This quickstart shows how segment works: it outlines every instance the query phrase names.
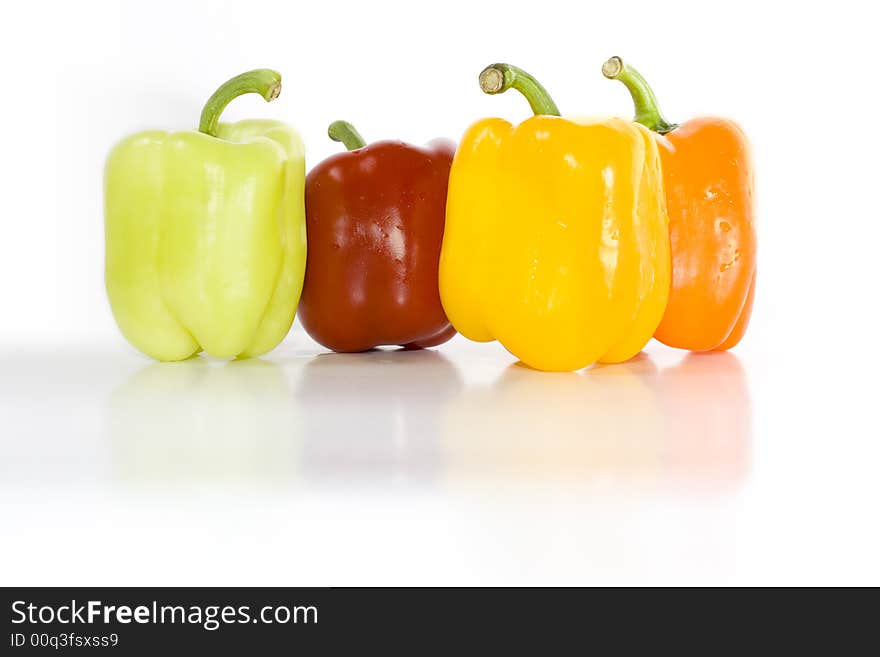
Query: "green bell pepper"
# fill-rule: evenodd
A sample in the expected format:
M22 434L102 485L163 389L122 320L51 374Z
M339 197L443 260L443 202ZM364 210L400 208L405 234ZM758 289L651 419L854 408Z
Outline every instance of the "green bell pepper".
M221 86L204 106L198 132L145 131L126 138L110 152L105 171L106 289L114 317L125 338L140 351L160 361L180 361L202 351L219 358L258 356L274 348L290 330L302 288L306 257L304 193L305 168L303 143L295 131L278 120L245 120L231 125L217 122L229 101L244 93L259 93L269 102L279 95L281 84L280 74L261 68L238 76Z

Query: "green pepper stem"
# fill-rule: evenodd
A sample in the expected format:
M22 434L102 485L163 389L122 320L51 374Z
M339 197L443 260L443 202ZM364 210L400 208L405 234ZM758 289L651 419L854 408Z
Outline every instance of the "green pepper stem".
M511 65L503 63L496 63L487 67L480 73L479 80L480 87L483 92L489 94L495 94L502 93L512 88L520 92L528 101L532 110L535 115L544 115L561 116L558 108L545 88L533 77L523 70Z
M366 146L366 142L352 124L341 120L336 120L328 127L328 136L334 141L343 143L347 150L350 151L362 148Z
M201 114L199 126L199 132L216 137L216 131L220 115L231 101L239 96L249 93L258 93L268 102L277 98L281 90L281 76L278 72L268 69L256 69L233 77L218 88L206 103Z
M602 65L602 72L605 77L612 80L618 80L623 83L631 94L635 107L635 115L634 120L651 130L660 134L665 134L677 128L677 124L670 123L663 118L658 102L651 88L639 72L631 66L625 65L621 57L613 56Z

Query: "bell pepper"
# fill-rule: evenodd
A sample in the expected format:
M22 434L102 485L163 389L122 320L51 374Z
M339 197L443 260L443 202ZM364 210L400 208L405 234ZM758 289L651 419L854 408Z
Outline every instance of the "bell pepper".
M198 132L143 131L125 139L110 152L105 171L106 288L112 312L123 335L138 350L160 361L183 360L201 351L220 358L257 356L274 348L286 335L292 323L302 284L306 252L304 208L304 149L296 131L274 120L245 120L231 125L217 122L228 102L244 93L258 93L271 102L280 92L280 74L263 68L240 75L223 84L204 106Z
M425 149L396 141L383 141L367 145L351 124L337 120L328 130L330 138L343 143L348 150L330 157L311 169L306 181L306 214L309 250L299 317L303 327L315 341L336 352L360 352L384 345L399 345L409 349L437 346L451 338L455 333L442 308L438 288L438 263L443 232L449 171L455 147L449 140L434 140Z
M756 234L753 216L753 172L747 140L742 130L731 120L708 117L698 118L679 125L669 123L662 116L655 95L642 76L618 57L612 57L602 67L606 78L620 80L629 91L635 104L635 120L651 130L659 147L663 168L672 254L672 286L666 311L654 337L667 345L696 351L725 350L737 345L747 329L753 305L756 273Z
M492 95L514 88L526 97L535 115L516 127L498 117L477 121L465 134L452 165L445 232L440 264L440 292L445 310L457 330L474 341L497 340L524 363L539 370L576 370L597 362L624 362L638 353L653 334L665 308L669 285L669 240L658 149L647 128L621 119L564 120L546 90L528 73L507 64L493 64L480 73L481 90Z

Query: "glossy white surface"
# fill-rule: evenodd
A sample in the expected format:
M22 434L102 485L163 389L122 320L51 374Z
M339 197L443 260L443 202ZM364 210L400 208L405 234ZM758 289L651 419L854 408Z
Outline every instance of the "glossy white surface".
M101 347L3 352L0 389L5 432L0 448L0 541L4 546L0 580L10 584L273 584L796 583L879 583L880 536L876 523L878 442L866 412L840 418L847 391L826 389L819 392L798 362L766 359L744 348L738 354L687 356L655 344L635 362L571 374L545 374L523 368L497 347L456 341L440 351L325 355L298 331L271 359L228 364L199 359L179 364L150 363L115 341Z

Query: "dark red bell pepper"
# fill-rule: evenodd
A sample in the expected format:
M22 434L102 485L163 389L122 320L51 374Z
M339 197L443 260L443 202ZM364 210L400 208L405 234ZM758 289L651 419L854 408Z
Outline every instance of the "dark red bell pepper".
M337 121L327 131L332 139L343 142L349 151L334 155L314 167L307 177L305 196L308 251L305 280L297 314L304 328L314 340L337 352L358 352L385 345L398 345L412 349L439 345L456 334L441 305L438 284L438 266L444 227L448 178L455 147L450 140L435 140L423 148L396 141L380 141L368 146L349 123Z

